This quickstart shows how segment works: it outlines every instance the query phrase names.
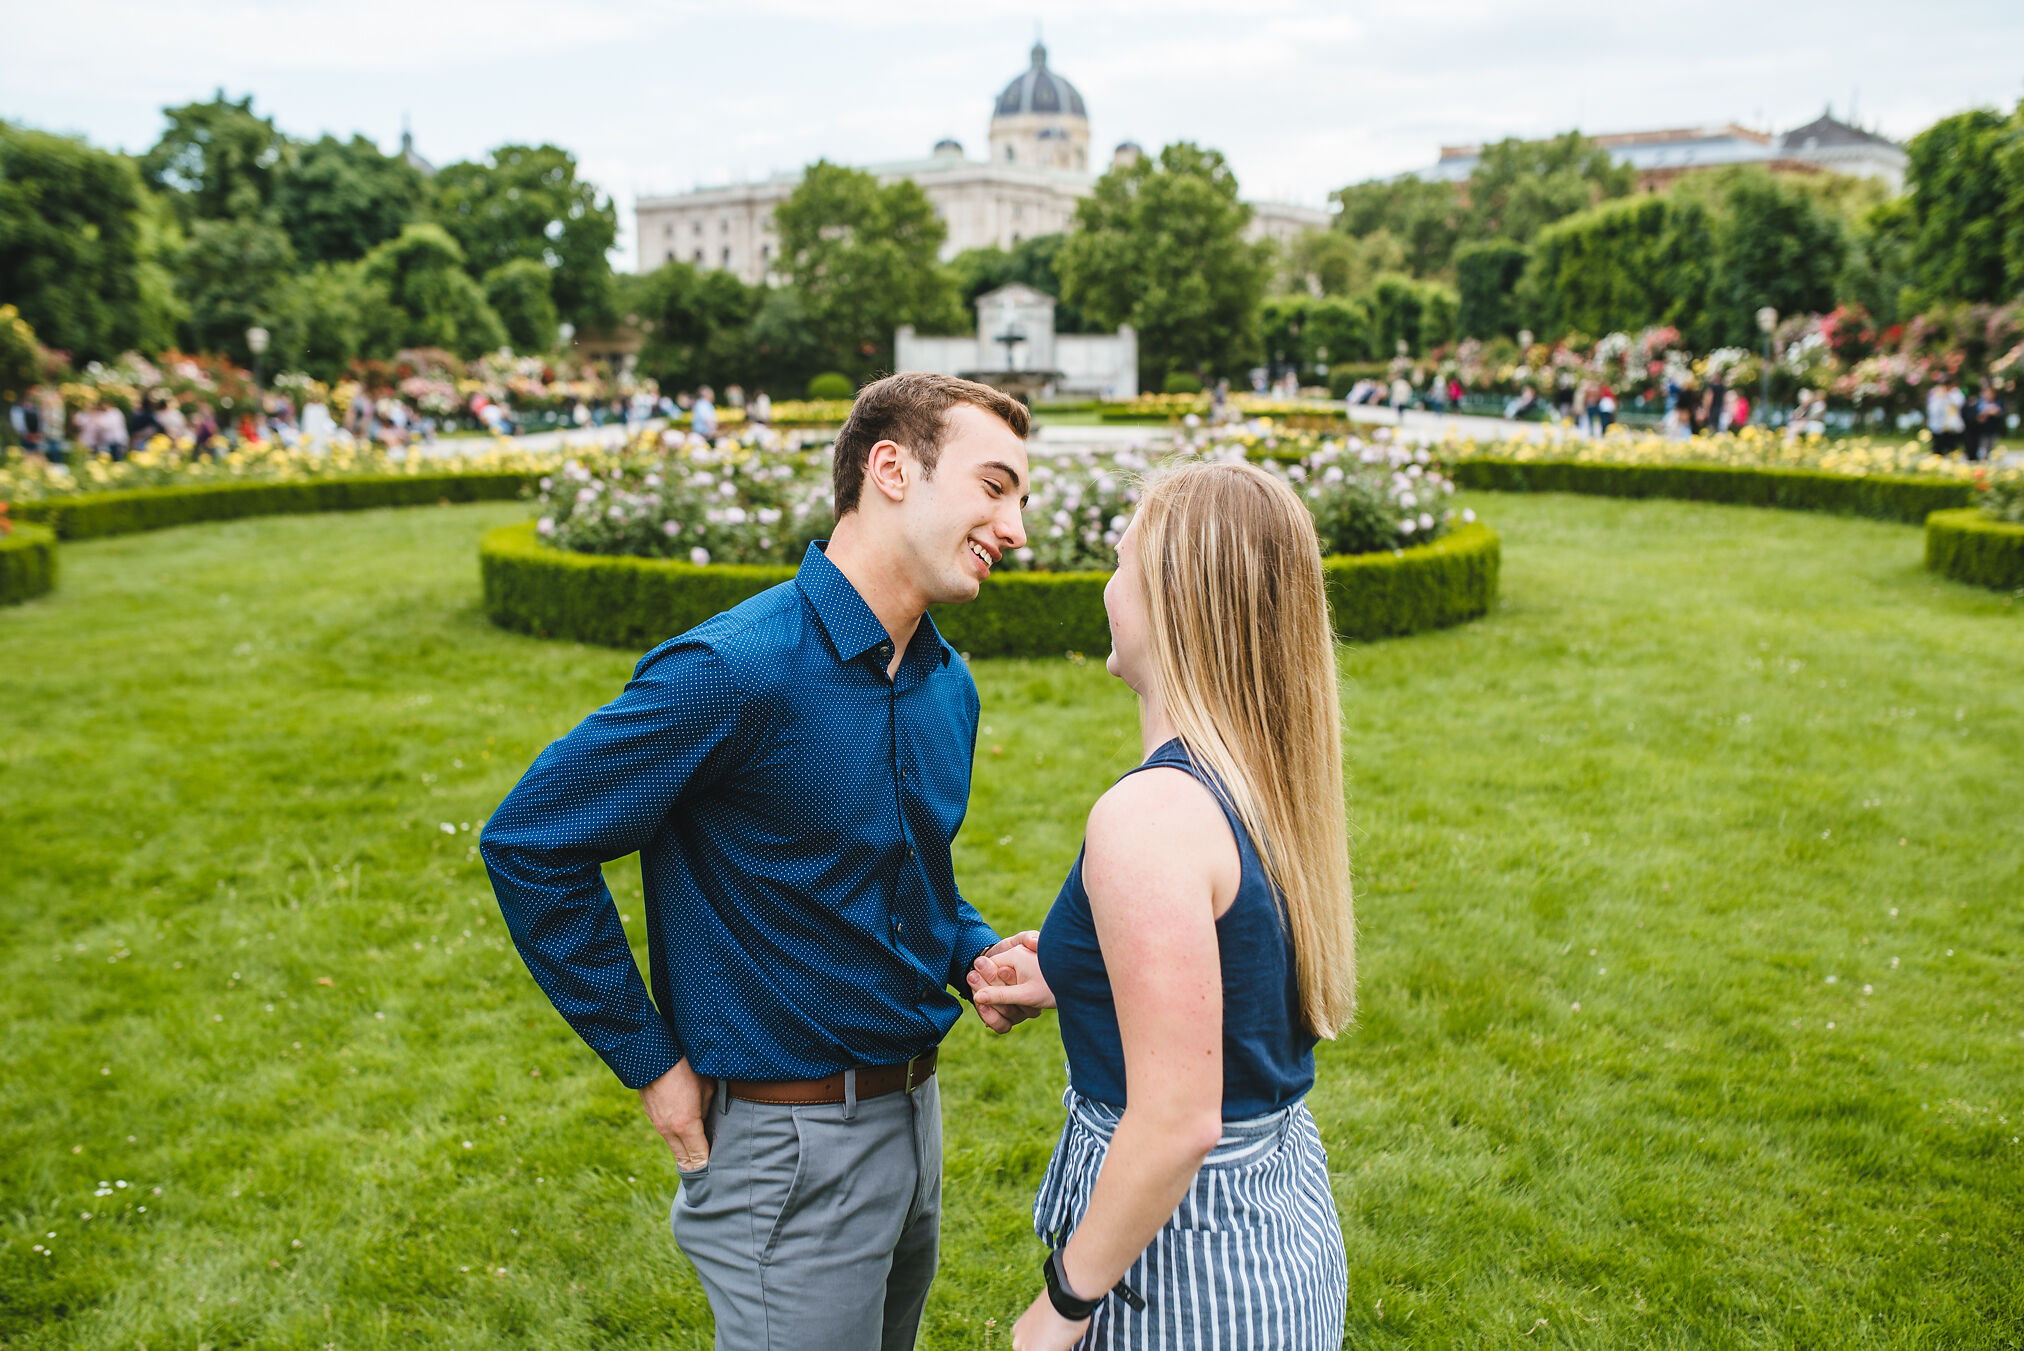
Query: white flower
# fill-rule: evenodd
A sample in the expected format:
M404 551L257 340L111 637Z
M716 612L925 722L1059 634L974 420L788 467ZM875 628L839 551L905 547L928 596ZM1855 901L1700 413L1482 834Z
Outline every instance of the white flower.
M1409 490L1398 494L1397 501L1403 507L1410 509L1418 505L1418 497Z
M1201 424L1201 418L1196 414L1191 412L1185 415L1183 421L1185 426L1190 429L1200 428Z
M1121 513L1111 517L1109 524L1112 530L1120 532L1124 531L1129 525L1129 518Z
M735 497L737 490L736 485L728 479L718 485L718 491L720 495L728 497Z
M1476 515L1472 509L1465 508L1461 514L1462 518L1465 523L1473 523L1476 519Z
M625 517L624 509L620 506L615 504L608 509L608 518L614 521L623 521Z
M1416 529L1416 522L1410 517L1400 521L1398 528L1402 534L1410 534Z
M1035 558L1035 553L1033 549L1029 547L1021 547L1015 551L1015 558L1023 562L1030 562Z
M679 534L681 530L681 522L671 519L664 522L662 527L665 535L671 538Z
M1430 513L1422 512L1418 519L1419 524L1422 529L1432 529L1434 525L1434 519Z
M761 524L770 525L778 523L782 517L782 512L776 508L759 508L756 513L757 519Z
M447 822L440 822L439 829L444 833L452 835L457 833L455 824Z
M587 504L596 500L598 496L598 488L594 486L588 486L579 490L576 496L577 504Z
M1331 464L1325 471L1323 475L1323 484L1332 484L1343 482L1345 475L1339 466Z
M707 565L710 561L710 551L700 546L690 549L690 561L697 566Z
M727 523L735 525L745 523L747 519L747 514L742 508L734 506L725 510L724 519Z
M545 516L539 519L537 523L537 533L543 537L552 536L555 530L555 523L553 517Z

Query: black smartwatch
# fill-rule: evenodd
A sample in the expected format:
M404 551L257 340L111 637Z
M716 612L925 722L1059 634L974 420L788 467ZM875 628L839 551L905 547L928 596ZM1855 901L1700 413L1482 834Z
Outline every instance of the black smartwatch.
M1065 1320L1078 1321L1090 1318L1105 1296L1094 1299L1084 1299L1076 1295L1069 1285L1062 1264L1062 1248L1053 1248L1043 1262L1043 1274L1050 1303ZM1111 1292L1122 1298L1136 1311L1144 1311L1144 1298L1122 1278Z

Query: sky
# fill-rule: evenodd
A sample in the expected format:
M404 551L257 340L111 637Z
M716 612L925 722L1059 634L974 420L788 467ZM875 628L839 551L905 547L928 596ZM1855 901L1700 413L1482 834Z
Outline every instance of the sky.
M1338 186L1433 163L1441 145L1580 129L1589 133L1736 122L1774 132L1807 122L1827 108L1899 140L1965 106L2011 107L2024 92L2024 5L2012 3L1779 3L1707 0L1692 6L1437 0L1332 5L1305 0L1034 0L1020 5L914 0L742 0L738 5L601 0L355 0L347 6L279 0L0 0L0 119L83 136L102 146L140 153L160 135L164 105L245 93L294 137L362 133L392 151L407 119L420 152L440 166L512 142L561 144L620 209L619 266L631 266L634 198L768 175L825 157L847 164L916 157L947 135L981 158L994 95L1024 69L1037 31L1048 45L1051 67L1081 90L1090 113L1093 161L1127 138L1150 148L1186 138L1223 151L1248 197L1322 205Z

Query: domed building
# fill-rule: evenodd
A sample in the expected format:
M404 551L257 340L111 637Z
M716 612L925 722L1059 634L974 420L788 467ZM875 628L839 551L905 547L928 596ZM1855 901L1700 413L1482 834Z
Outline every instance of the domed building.
M1096 182L1089 158L1089 111L1079 90L1049 66L1046 46L1035 42L1026 67L994 96L988 128L988 158L971 160L958 140L944 135L923 158L864 166L885 184L907 178L920 186L948 227L942 257L979 247L1014 248L1024 240L1070 229L1076 204ZM773 207L792 193L802 176L798 168L761 180L636 199L638 266L644 272L672 260L734 272L750 284L777 279L779 246L772 219ZM1250 236L1282 238L1329 223L1328 213L1314 208L1254 202ZM1127 165L1141 153L1135 143L1124 140L1111 158L1111 165Z
M989 129L991 162L1084 173L1088 172L1089 127L1085 106L1079 91L1047 66L1047 48L1037 41L1031 50L1029 68L1004 88L997 101Z

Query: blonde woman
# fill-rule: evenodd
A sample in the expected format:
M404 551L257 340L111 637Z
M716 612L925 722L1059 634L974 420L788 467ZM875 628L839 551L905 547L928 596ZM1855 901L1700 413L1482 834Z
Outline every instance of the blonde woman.
M1013 1330L1016 1351L1086 1346L1300 1350L1339 1347L1346 1299L1346 1260L1323 1147L1304 1098L1314 1079L1313 1045L1346 1027L1353 1011L1354 947L1334 644L1313 520L1291 488L1253 465L1199 463L1156 476L1118 547L1119 567L1104 592L1114 645L1106 667L1138 693L1145 760L1096 802L1082 850L1032 949L981 959L969 982L979 1004L1058 1007L1070 1074L1067 1120L1035 1205L1035 1228L1050 1248L1041 1292Z

